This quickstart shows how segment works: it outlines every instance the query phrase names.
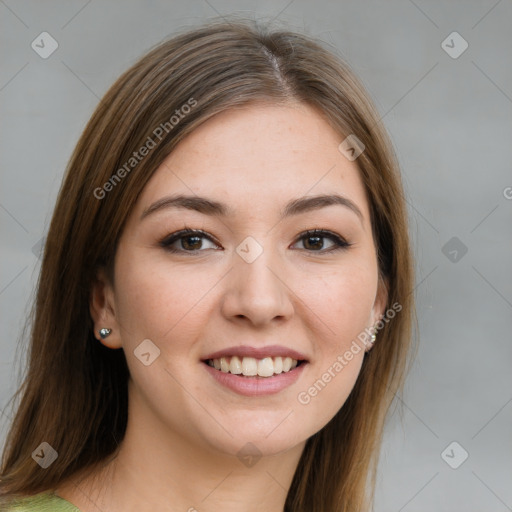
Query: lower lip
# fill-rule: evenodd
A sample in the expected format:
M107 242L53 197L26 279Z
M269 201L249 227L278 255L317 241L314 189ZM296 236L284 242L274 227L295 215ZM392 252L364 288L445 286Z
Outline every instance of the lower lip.
M225 373L210 366L206 363L202 363L205 368L217 382L235 392L245 396L263 396L275 394L290 386L295 383L308 363L304 362L288 372L275 375L271 377L247 377L229 373Z

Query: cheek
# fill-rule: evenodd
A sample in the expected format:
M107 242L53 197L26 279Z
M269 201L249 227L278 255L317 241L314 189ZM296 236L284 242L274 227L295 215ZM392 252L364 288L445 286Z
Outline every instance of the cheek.
M359 375L364 356L363 349L360 352L351 356L351 360L347 361L344 357L344 351L336 357L328 358L299 392L296 398L297 417L312 424L311 430L318 431L326 425L336 414L342 408L355 384Z
M316 316L319 321L315 323L316 333L315 338L320 348L326 352L331 352L341 350L353 340L362 331L367 327L374 302L377 288L377 271L369 264L347 265L333 272L311 274L302 279L298 293L305 306L311 311L310 315Z
M206 266L192 265L188 268L183 265L171 264L163 258L150 259L134 250L129 258L120 258L117 264L116 289L116 315L127 335L129 344L138 339L148 338L160 342L170 337L179 345L179 340L194 335L194 328L199 328L200 324L197 318L206 313L207 297L208 291L213 289L220 278L208 270Z
M318 428L326 424L343 405L357 380L364 357L364 346L357 338L368 326L371 310L374 303L377 284L377 272L368 271L373 267L361 264L348 266L336 272L312 277L301 286L301 299L307 307L304 311L311 310L310 317L316 317L319 321L312 322L310 335L314 342L314 363L309 376L296 398L303 413L315 422Z

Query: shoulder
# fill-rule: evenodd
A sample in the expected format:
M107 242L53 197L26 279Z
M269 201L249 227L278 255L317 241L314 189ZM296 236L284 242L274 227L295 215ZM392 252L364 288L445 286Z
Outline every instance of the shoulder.
M56 495L51 491L46 491L35 495L15 499L8 504L6 509L5 505L1 506L1 510L7 512L80 512L80 510L71 503Z

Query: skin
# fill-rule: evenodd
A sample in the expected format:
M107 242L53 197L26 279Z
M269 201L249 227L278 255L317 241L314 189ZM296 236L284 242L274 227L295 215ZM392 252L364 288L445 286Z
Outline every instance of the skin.
M358 334L375 324L383 313L386 301L384 287L379 285L377 262L367 199L356 163L345 158L337 149L342 139L312 107L291 102L288 106L256 105L224 112L207 121L181 142L151 178L129 217L116 254L114 284L100 272L91 294L91 310L96 332L107 325L113 332L102 344L125 351L131 376L129 384L129 417L126 435L116 459L87 477L75 476L56 491L85 512L140 510L280 512L306 440L324 426L343 405L357 379L364 356L363 349L306 406L296 400L299 393L307 390L349 347ZM200 359L217 350L243 344L257 346L280 344L304 353L309 361L296 383L274 395L248 398L219 385L206 370ZM235 211L234 216L216 217L185 209L161 209L141 219L142 212L157 200L172 193L199 195L225 203ZM289 200L305 196L335 193L348 197L362 212L362 220L346 206L333 205L280 220L280 211ZM186 239L177 240L172 246L182 253L171 253L159 244L161 239L186 227L206 231L215 241L201 238L195 254L186 253ZM299 236L307 229L329 229L353 245L328 253L334 242L327 236L320 242ZM249 235L263 247L263 253L252 263L245 262L234 249ZM149 339L160 349L160 356L146 367L133 353L143 339ZM253 467L246 467L235 454L249 441L263 456Z

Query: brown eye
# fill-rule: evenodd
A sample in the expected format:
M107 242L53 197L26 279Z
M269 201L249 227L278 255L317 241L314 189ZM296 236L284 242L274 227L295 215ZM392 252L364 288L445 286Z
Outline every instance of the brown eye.
M323 237L319 236L308 236L303 239L304 241L304 247L307 249L314 249L312 250L322 249L324 245Z
M189 236L181 237L181 242L182 248L186 249L187 250L196 250L201 248L202 242L202 238L199 236L195 235L193 236Z
M208 241L217 247L211 239L211 238L199 230L186 229L172 234L163 239L159 244L168 251L177 253L180 252L184 253L187 252L195 252L204 249L204 241Z
M313 230L302 233L298 241L303 241L304 249L311 252L320 252L325 253L347 248L351 245L339 236L337 234L324 230ZM326 250L322 250L325 248L325 239L330 240L331 245Z

